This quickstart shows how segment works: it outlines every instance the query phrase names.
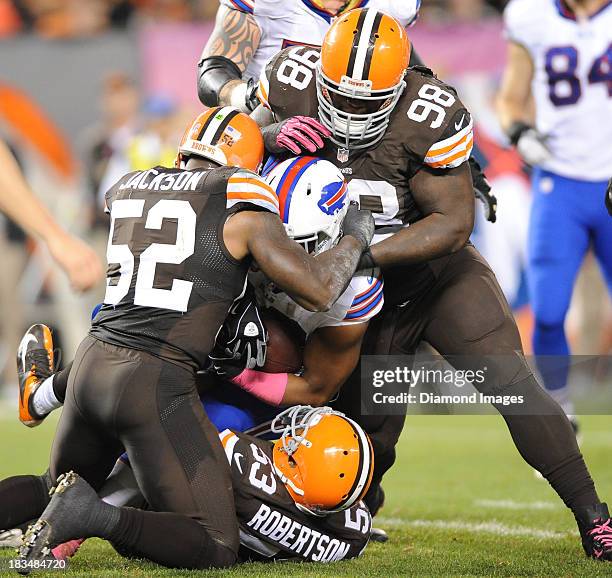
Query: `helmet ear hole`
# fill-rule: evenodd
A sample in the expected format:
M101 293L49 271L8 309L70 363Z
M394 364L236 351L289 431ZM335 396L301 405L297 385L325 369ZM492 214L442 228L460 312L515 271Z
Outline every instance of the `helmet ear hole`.
M344 478L345 474L344 473L340 473L339 476L340 478Z
M348 455L350 453L346 450L344 450L343 453L344 455Z

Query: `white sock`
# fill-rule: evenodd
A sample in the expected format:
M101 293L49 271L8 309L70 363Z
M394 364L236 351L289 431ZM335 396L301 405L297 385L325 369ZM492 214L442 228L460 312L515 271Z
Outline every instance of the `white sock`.
M34 393L32 401L33 408L37 415L42 417L45 416L55 409L61 407L62 403L56 398L53 388L53 381L54 375L53 375L43 381L39 388Z

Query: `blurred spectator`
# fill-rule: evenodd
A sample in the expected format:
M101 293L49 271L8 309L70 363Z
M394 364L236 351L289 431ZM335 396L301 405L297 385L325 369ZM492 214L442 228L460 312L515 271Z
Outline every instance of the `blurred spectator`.
M92 224L93 228L101 226L105 231L107 226L107 220L104 216L98 194L110 160L115 152L124 151L133 136L138 131L140 97L136 86L133 80L123 73L117 72L107 76L102 85L100 107L101 117L100 121L88 128L83 136L81 150L85 151L83 159L88 187L90 192L93 209Z
M0 38L13 35L21 31L23 23L16 8L11 0L0 0Z
M493 17L499 16L502 6L505 2L489 2L485 0L432 0L423 4L421 11L422 18L426 21L441 23L453 22L466 23L472 23Z
M114 150L100 183L99 194L101 200L108 189L126 173L136 170L144 170L157 165L172 167L176 156L176 148L183 127L179 124L177 110L174 102L164 95L155 95L148 98L144 105L141 129L133 133Z

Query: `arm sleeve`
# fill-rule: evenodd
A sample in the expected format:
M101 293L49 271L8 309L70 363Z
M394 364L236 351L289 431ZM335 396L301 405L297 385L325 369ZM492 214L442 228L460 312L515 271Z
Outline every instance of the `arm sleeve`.
M384 304L384 283L380 271L377 276L370 277L358 276L354 277L349 286L354 291L355 295L351 304L343 320L335 325L344 325L367 322L377 315L381 311Z
M442 137L429 148L424 159L424 164L435 169L451 169L459 166L469 159L473 146L473 121L470 114L466 109L462 109L455 114L448 125L447 130L443 133Z
M226 197L227 201L226 209L233 209L238 204L243 205L242 210L248 210L250 205L279 215L279 203L278 198L274 190L256 174L246 170L237 170L228 180Z
M421 5L421 0L387 0L383 4L387 5L382 10L399 20L404 27L412 26L418 18L419 12Z
M531 0L511 0L504 12L504 29L506 38L511 41L521 45L531 51L531 48L541 32L537 29L540 25L538 19L534 15L534 6Z

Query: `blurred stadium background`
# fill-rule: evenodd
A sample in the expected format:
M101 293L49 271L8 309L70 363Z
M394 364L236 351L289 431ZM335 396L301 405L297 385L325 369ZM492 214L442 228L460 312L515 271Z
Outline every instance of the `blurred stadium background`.
M32 187L63 225L90 242L104 257L108 224L101 205L105 188L128 170L173 162L176 144L188 119L200 108L196 93L196 62L210 33L219 2L214 0L0 0L0 137L9 142ZM315 572L329 575L406 574L408 569L430 575L604 575L605 570L582 561L571 519L547 485L534 479L531 471L520 460L499 417L416 417L408 423L400 448L401 458L387 481L388 502L383 525L393 533L391 551L377 545L361 562ZM528 175L515 153L508 148L492 107L506 55L500 14L506 1L464 0L424 0L421 16L409 34L427 64L458 89L477 120L476 153L488 175L499 201L498 222L493 226L480 216L473 239L494 268L517 316L527 352L530 348L531 319L523 269L530 198ZM83 296L75 296L43 250L6 220L0 228L0 423L2 476L43 469L56 418L30 434L17 422L14 354L23 331L33 322L45 322L57 329L65 360L69 360L88 327L91 308L102 299L103 287ZM587 259L579 280L568 323L574 354L612 354L612 312L594 260ZM584 449L603 496L611 491L608 417L586 421ZM92 566L74 564L87 575L137 572L141 575L163 575L149 566L139 572L133 563L122 562L106 548L88 550ZM442 562L435 553L441 547L449 555ZM409 555L410 566L397 562Z

